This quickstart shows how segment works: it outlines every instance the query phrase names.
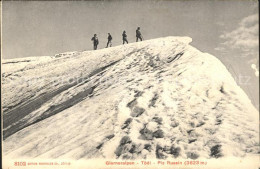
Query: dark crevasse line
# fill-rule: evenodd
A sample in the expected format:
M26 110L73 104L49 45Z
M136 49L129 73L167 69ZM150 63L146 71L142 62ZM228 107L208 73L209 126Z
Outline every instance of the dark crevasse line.
M24 62L31 62L31 60L24 60L20 61L12 61L1 63L4 64L14 64Z
M83 100L87 96L93 92L89 92L90 88L85 91L79 93L75 96L64 103L58 105L53 107L46 112L44 113L43 117L40 118L28 124L25 124L28 122L18 121L23 118L27 115L41 107L43 104L50 100L57 95L66 90L83 82L84 83L89 82L83 80L88 79L93 76L99 73L112 66L118 62L122 60L122 59L119 60L115 61L103 67L97 69L93 71L86 77L81 78L75 82L62 87L52 92L43 94L26 102L21 104L21 105L15 107L15 108L8 112L4 113L3 118L3 138L5 139L16 132L24 128L25 127L29 126L51 116L65 109L74 105ZM92 87L94 91L95 86L92 86ZM13 126L14 123L18 123L14 125Z
M58 113L80 102L93 93L94 89L98 86L93 86L84 91L80 92L79 93L68 100L65 101L57 105L52 106L40 116L30 123L28 123L25 121L21 121L7 129L3 131L3 137L4 141L5 139L18 131L41 121Z

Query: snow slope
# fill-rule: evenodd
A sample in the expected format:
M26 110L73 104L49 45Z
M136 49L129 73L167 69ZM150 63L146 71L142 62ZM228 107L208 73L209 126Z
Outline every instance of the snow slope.
M191 38L185 37L167 37L94 51L76 52L71 52L50 56L7 60L3 61L2 99L4 118L4 154L6 158L28 157L51 158L71 158L75 159L98 158L117 158L132 159L157 158L161 159L170 158L215 158L231 156L241 157L259 152L258 123L258 111L254 108L246 95L236 83L225 67L218 59L211 55L200 51L189 45Z

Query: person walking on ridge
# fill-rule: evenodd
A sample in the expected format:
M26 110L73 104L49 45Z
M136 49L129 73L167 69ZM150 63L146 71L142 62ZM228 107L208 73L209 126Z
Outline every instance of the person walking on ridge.
M140 27L138 27L136 31L136 41L137 43L139 38L142 42L143 39L140 31Z
M126 36L126 31L123 31L122 38L123 36L123 44L126 42L128 45L127 34Z
M108 48L109 44L111 48L112 44L112 37L110 33L108 33L108 40L106 48Z
M99 42L98 38L96 34L94 34L94 38L93 36L91 40L93 41L94 49L95 50L97 50L97 45L98 47Z

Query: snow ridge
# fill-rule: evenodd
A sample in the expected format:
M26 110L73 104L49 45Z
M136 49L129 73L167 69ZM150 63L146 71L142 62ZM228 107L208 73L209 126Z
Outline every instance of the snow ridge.
M157 158L161 159L172 158L217 158L232 155L239 157L258 153L258 113L246 95L236 83L223 64L213 56L202 52L189 45L191 38L187 37L167 37L94 51L59 53L52 57L28 58L3 62L3 94L4 126L4 154L9 157L71 158L77 159L88 158L115 158L132 159Z

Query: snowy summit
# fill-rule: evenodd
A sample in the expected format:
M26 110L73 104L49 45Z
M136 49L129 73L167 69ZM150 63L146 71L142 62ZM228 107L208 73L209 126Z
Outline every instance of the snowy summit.
M3 60L3 79L2 83L3 91L2 97L4 124L4 158L16 158L23 157L88 159L86 158L153 159L188 158L192 159L203 158L218 158L228 156L242 157L259 153L258 126L258 112L253 106L247 96L237 84L225 67L217 58L207 53L203 53L189 45L191 38L185 37L167 37L150 40L93 51L63 53L52 56L36 57L7 60Z

